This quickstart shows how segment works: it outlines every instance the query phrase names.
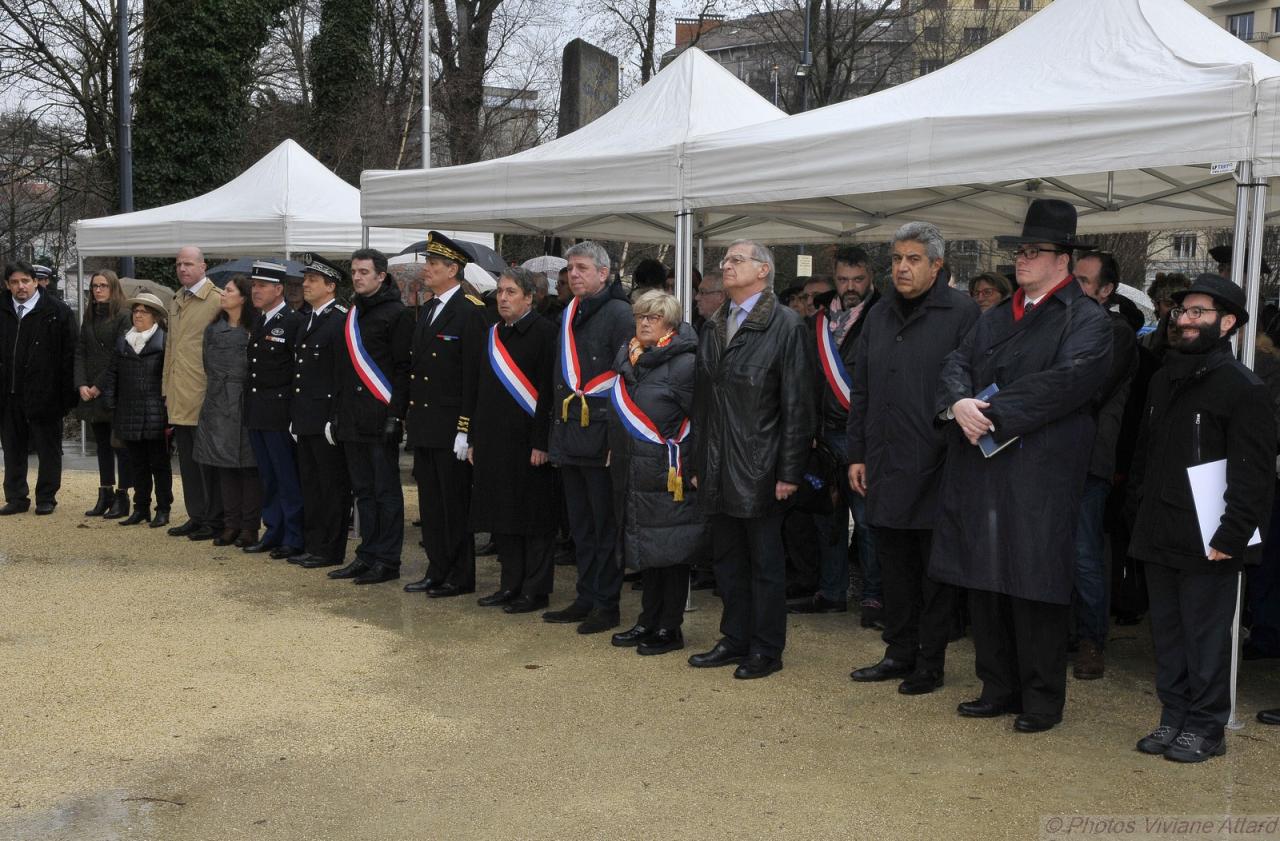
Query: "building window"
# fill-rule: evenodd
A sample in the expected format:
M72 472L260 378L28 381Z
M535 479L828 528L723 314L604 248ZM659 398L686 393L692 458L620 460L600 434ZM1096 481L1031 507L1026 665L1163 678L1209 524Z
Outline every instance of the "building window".
M990 0L974 0L974 4L973 8L976 10L989 10L990 6Z
M938 26L930 26L922 28L922 39L927 42L939 42L941 39L941 28Z
M1019 0L1019 11L1035 11L1035 5L1034 0Z
M921 8L926 9L945 9L947 5L947 0L922 0L921 4Z
M1234 35L1243 40L1249 40L1253 37L1254 27L1254 12L1227 15L1227 29Z
M964 31L964 38L966 43L973 44L984 44L988 39L988 31L987 27L966 27Z
M1272 8L1272 24L1271 31L1274 33L1280 33L1280 7Z
M1174 254L1176 259L1187 260L1194 259L1196 255L1197 245L1197 237L1193 234L1189 235L1175 235L1172 242Z
M944 63L939 59L925 59L920 61L919 66L919 72L921 76L926 75L937 70L941 69Z

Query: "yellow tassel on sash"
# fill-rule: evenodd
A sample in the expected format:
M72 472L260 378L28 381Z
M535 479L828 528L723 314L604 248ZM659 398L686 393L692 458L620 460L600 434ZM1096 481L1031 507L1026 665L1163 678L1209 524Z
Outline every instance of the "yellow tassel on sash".
M569 408L572 401L576 396L581 401L580 410L580 425L584 428L588 426L590 421L589 408L584 394L580 392L573 392L562 403L562 422L568 422Z

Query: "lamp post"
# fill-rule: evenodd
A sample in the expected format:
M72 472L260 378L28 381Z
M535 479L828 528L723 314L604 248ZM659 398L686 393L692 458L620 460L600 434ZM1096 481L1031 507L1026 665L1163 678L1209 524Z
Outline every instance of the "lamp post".
M803 42L800 61L796 69L796 76L799 89L799 107L797 113L807 111L807 78L812 65L812 57L810 41L811 18L811 0L804 0L805 4L804 11L804 19Z
M117 71L115 80L118 98L117 125L118 189L120 213L127 213L133 210L132 156L131 137L131 103L129 57L128 0L117 0L116 8L117 18ZM132 277L135 273L134 257L129 256L120 259L121 276Z

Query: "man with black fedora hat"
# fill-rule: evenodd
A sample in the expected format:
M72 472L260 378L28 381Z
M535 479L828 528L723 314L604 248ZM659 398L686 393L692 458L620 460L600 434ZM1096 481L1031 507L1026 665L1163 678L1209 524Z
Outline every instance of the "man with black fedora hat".
M258 467L263 491L262 518L265 530L259 542L243 548L246 553L270 552L272 558L286 558L301 553L303 544L303 502L294 443L289 431L291 398L294 386L294 346L297 333L303 325L303 318L285 303L283 284L287 270L283 264L258 260L253 264L251 297L259 315L251 326L248 350L249 389L245 396L244 420Z
M306 308L295 337L294 352L295 362L293 392L290 402L290 429L297 442L298 473L301 485L303 509L303 542L300 553L288 560L307 569L344 564L350 516L350 487L342 446L336 442L330 443L324 434L325 424L331 416L335 382L335 354L345 353L343 329L348 310L334 299L337 285L346 279L346 273L320 255L305 253L296 256L303 266L302 291Z
M1228 244L1214 247L1209 250L1209 257L1217 263L1217 274L1224 278L1231 278L1233 259L1233 246ZM1270 275L1272 270L1269 264L1263 259L1260 269L1261 275L1266 276Z
M424 578L405 587L408 592L424 591L431 598L449 597L475 592L474 540L468 526L472 471L466 459L469 442L470 419L474 411L487 326L483 301L464 292L459 285L469 256L456 242L436 231L430 231L427 239L424 278L434 297L421 309L415 329L406 430L414 455L414 473L419 489L419 507L428 565Z
M1075 560L1074 532L1095 429L1094 400L1109 372L1112 336L1108 318L1097 302L1084 294L1072 274L1072 250L1078 247L1075 207L1061 200L1041 199L1030 203L1021 236L999 237L999 244L1013 251L1018 287L1012 297L987 311L942 368L937 409L947 437L947 454L939 492L940 505L929 571L934 580L969 588L977 675L983 681L982 696L957 707L961 716L989 718L1016 712L1015 728L1021 732L1042 732L1060 723L1065 700L1068 635Z
M1129 554L1145 562L1156 663L1156 687L1162 710L1158 727L1137 743L1137 750L1182 762L1196 762L1225 753L1224 729L1230 714L1230 671L1234 615L1242 565L1260 561L1261 547L1250 538L1269 524L1274 484L1276 428L1266 385L1234 356L1228 338L1249 320L1244 290L1219 275L1203 274L1175 296L1169 351L1150 385L1131 476L1138 504ZM1225 474L1225 510L1209 535L1201 532L1188 468L1222 461Z

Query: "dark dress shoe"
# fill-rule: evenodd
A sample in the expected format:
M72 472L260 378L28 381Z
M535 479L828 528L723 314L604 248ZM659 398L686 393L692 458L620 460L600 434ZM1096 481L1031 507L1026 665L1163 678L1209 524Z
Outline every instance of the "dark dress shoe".
M106 519L118 519L127 516L130 509L128 493L126 490L117 490L114 495L113 499L109 508L102 516Z
M488 596L477 599L478 606L485 607L501 606L511 602L517 597L516 591L510 590L499 590Z
M301 566L308 561L316 557L310 553L304 551L289 556L286 559L289 564Z
M370 566L362 560L356 560L338 569L327 573L327 577L331 579L352 579L365 573Z
M970 701L962 702L957 706L957 712L961 717L982 718L995 718L1011 713L1019 712L1018 705L1011 703L996 703L979 698Z
M899 662L886 657L873 666L856 669L850 673L850 679L856 682L877 682L905 678L911 675L914 671L914 664Z
M127 518L119 521L116 525L123 526L131 526L150 521L150 513L148 509L142 508L135 508L134 512Z
M272 544L267 544L259 540L258 542L242 547L242 551L247 554L256 554L267 553L278 547Z
M908 676L899 686L897 691L901 694L910 696L927 694L943 687L943 676L941 672L927 671L917 671Z
M191 519L181 525L168 529L167 534L176 537L184 537L194 532L199 528L199 524Z
M756 679L766 677L781 670L783 666L782 659L760 654L752 654L740 665L734 670L733 677L741 680Z
M1280 726L1280 708L1274 709L1262 710L1257 713L1257 719L1260 723L1273 726Z
M234 544L236 547L241 548L252 545L258 542L258 533L256 529L245 529L240 532Z
M1183 731L1173 741L1163 754L1166 760L1185 763L1195 763L1202 762L1212 757L1224 755L1226 751L1225 739L1220 737L1216 740L1187 731Z
M811 598L788 604L787 611L792 614L819 614L842 613L847 612L847 601L830 601L820 594L814 594Z
M1019 732L1030 733L1035 733L1047 731L1061 722L1062 718L1061 714L1029 713L1024 712L1016 717L1014 723L1014 729Z
M586 619L591 611L589 606L580 604L575 601L565 608L557 611L549 611L543 614L542 618L545 622L559 624L579 623Z
M49 515L53 513L56 508L56 502L37 502L35 508L34 513L37 515Z
M170 518L170 512L166 509L157 509L149 525L150 528L159 528L168 525Z
M6 516L24 513L30 509L30 502L15 502L11 501L6 503L3 507L0 507L0 516Z
M282 545L270 551L269 556L273 559L284 559L301 554L302 550L297 547L286 545Z
M638 645L648 637L654 633L654 629L637 624L625 631L613 634L611 638L611 644L616 647L633 647Z
M190 541L210 541L217 536L217 532L212 528L208 526L201 526L186 536Z
M1167 725L1161 725L1136 743L1136 750L1149 755L1163 755L1180 732L1177 728Z
M692 655L688 660L689 665L696 668L711 668L743 663L747 657L746 652L738 652L727 645L725 641L721 640L709 651L699 654Z
M441 585L444 581L429 577L425 577L417 581L408 584L403 587L404 592L425 592L436 587Z
M400 577L399 568L381 563L375 563L352 580L355 585L364 585L381 583L398 579Z
M92 508L84 512L84 517L101 517L110 509L114 496L113 486L101 486L99 490L96 502Z
M586 618L577 626L577 633L585 635L600 633L617 627L620 623L620 616L617 610L592 609Z
M637 645L637 654L646 656L659 655L685 648L682 630L678 629L659 629Z
M518 614L529 613L546 608L549 604L549 597L543 593L539 595L521 595L503 607L503 612L509 614Z
M474 587L468 588L464 588L452 583L445 582L426 591L427 598L449 598L467 594L474 593Z
M239 531L235 529L226 529L218 536L213 539L212 545L221 547L233 545L239 534Z
M318 556L312 555L310 559L302 562L300 565L303 569L313 569L334 566L339 566L343 562L336 560L332 560Z

